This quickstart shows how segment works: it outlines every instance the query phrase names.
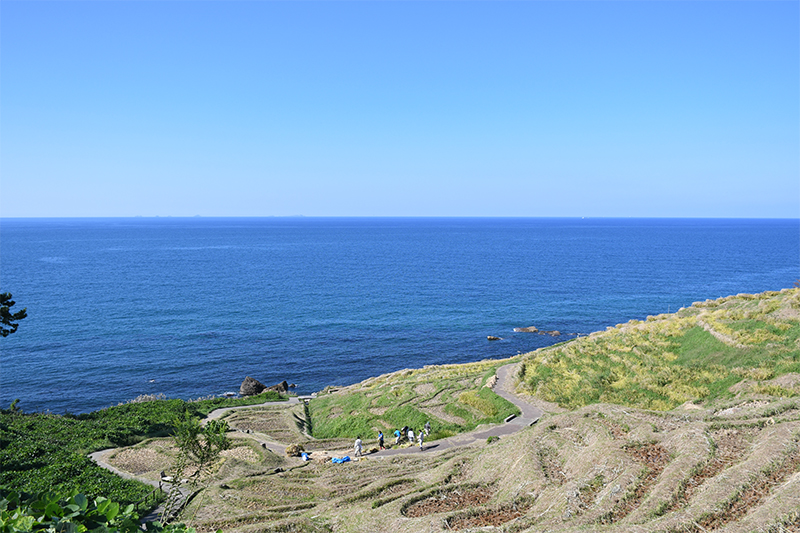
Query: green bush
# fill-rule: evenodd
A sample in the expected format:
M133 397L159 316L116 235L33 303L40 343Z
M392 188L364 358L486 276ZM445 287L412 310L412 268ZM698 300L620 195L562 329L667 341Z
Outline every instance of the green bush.
M1 412L0 417L0 485L28 492L38 492L51 489L68 492L72 489L77 489L91 497L110 495L116 500L126 504L138 501L148 493L150 488L142 483L123 479L98 466L87 457L87 453L133 441L141 435L138 421L132 420L133 428L126 428L120 423L105 425L102 421L47 414L25 414L17 412Z
M119 504L104 497L90 498L74 490L66 493L47 491L32 495L0 487L0 532L11 533L37 531L55 531L67 533L107 533L111 532L132 533L140 533L138 517L132 504L122 508ZM172 524L165 526L158 522L151 522L146 525L148 531L154 533L195 533L194 529L181 524Z

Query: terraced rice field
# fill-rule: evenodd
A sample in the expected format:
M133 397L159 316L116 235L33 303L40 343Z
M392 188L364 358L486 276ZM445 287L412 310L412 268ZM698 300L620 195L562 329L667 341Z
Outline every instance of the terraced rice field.
M719 532L800 532L800 373L794 370L800 358L800 292L796 289L773 294L737 296L679 311L675 323L663 317L618 328L589 340L525 356L520 364L523 386L552 393L551 402L575 389L564 406L552 405L538 423L513 434L450 449L371 457L343 464L332 464L328 457L350 453L350 439L315 440L307 435L308 423L295 408L258 409L228 415L241 440L267 437L288 439L315 450L309 463L256 445L226 457L201 497L190 503L184 519L201 532L222 529L227 532L414 532L457 531L552 532L597 531L642 533ZM318 420L363 417L368 429L390 411L382 410L387 394L419 399L419 413L434 404L444 410L445 399L480 406L477 398L459 393L458 383L473 393L490 378L481 367L429 369L427 376L444 372L440 387L428 386L424 370L383 376L352 388L351 395L322 403ZM570 369L599 352L612 370L586 366L606 391L601 393L620 402L580 404L592 396ZM118 454L120 465L149 476L145 460L160 457L158 453ZM703 394L676 405L693 387ZM532 368L535 361L548 362L550 369ZM685 373L690 356L701 362ZM639 363L636 369L625 363L627 354ZM549 383L541 381L548 371L556 377ZM651 374L625 375L630 369ZM681 392L667 390L673 383Z
M430 453L415 453L390 457L366 457L360 461L337 465L321 459L304 462L247 444L248 434L241 435L238 446L227 455L204 494L191 503L184 518L200 531L385 531L475 531L488 525L508 532L537 531L645 531L672 533L688 531L800 531L800 399L757 400L742 398L705 409L681 409L666 413L603 405L588 406L575 411L547 416L536 425L494 443ZM119 466L132 465L139 473L148 471L143 462L159 453L118 453ZM145 446L163 447L159 440Z

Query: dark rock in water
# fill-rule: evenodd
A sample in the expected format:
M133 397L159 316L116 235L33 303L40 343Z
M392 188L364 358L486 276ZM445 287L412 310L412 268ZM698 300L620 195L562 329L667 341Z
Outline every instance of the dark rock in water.
M289 384L289 388L295 388L298 386L294 383L290 383L292 384Z
M269 387L266 386L257 380L248 376L245 379L241 385L239 395L242 396L250 396L259 394L265 391L275 391L280 393L284 393L288 392L290 385L285 381Z
M272 390L276 391L280 393L284 393L288 392L289 386L289 385L285 380L280 383L270 387L266 387L265 389L268 390Z
M547 331L546 333L551 336L556 337L561 335L561 334L558 330L555 330L551 331Z
M267 387L257 380L251 377L247 376L242 383L240 387L239 395L244 397L245 396L250 396L259 394L265 390Z
M502 340L500 337L494 336L489 335L488 337L487 335L487 340L491 341Z

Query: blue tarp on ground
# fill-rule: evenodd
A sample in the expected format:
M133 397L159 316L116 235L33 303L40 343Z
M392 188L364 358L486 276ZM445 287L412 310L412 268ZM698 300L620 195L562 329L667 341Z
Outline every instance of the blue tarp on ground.
M351 461L350 456L346 456L342 458L337 458L335 457L331 459L331 462L334 463L338 464L347 462Z

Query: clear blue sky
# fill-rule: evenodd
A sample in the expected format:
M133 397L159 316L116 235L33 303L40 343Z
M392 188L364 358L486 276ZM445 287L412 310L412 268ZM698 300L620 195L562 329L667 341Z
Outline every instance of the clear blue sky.
M25 2L5 0L0 8L0 216L456 216L800 217L800 11L798 2L321 2Z

